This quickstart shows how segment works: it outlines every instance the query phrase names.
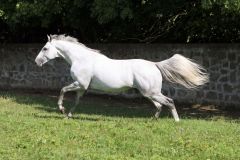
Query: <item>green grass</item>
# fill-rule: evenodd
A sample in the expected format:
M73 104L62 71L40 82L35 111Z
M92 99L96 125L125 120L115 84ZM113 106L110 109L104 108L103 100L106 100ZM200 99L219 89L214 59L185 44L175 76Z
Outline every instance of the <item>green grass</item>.
M147 104L124 102L124 100L110 100L103 97L99 98L93 97L83 99L75 115L75 119L64 119L62 115L56 111L57 99L42 95L22 95L5 92L0 92L0 159L35 159L65 159L97 160L114 159L119 160L124 159L129 160L133 159L152 160L168 160L172 159L185 160L192 160L196 159L203 160L240 159L240 127L239 120L230 120L223 117L208 119L202 119L188 118L183 116L180 123L175 123L172 117L164 116L157 120L152 118L153 112L153 107L147 107ZM69 107L73 104L68 100L65 107Z

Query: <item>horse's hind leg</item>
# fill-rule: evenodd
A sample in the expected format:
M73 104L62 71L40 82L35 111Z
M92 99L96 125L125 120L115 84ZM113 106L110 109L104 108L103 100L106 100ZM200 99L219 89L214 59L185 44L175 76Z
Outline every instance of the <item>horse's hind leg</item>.
M161 104L158 102L154 100L151 100L155 106L157 110L155 114L155 118L159 118L160 114L162 110L162 104Z
M163 103L161 103L161 102L157 96L148 96L144 94L142 95L144 96L150 100L152 103L153 101L154 106L156 107L155 118L159 118L160 114L162 110L162 107Z
M72 115L76 108L79 103L79 100L81 96L82 96L84 92L81 90L79 90L77 91L76 92L75 105L71 108L67 116L69 117L67 118L72 118L73 115Z
M174 103L172 99L165 96L161 94L157 94L159 95L153 96L150 98L154 101L158 101L157 102L170 108L172 115L177 122L179 121L179 117Z

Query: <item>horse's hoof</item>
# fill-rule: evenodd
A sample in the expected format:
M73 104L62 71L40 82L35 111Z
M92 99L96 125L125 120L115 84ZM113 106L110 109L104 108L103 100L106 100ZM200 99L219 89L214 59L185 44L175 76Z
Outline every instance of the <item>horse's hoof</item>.
M65 109L63 107L61 110L60 108L60 112L63 114L65 114Z
M175 121L176 122L178 123L180 120L179 118L176 118Z
M68 113L67 117L68 116L70 118L74 117L73 116L72 113Z

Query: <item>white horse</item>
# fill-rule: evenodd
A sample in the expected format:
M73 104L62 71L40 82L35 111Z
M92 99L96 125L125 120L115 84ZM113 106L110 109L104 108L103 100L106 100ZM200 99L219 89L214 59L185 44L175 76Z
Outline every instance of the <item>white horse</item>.
M38 66L41 66L48 61L57 57L63 57L71 66L70 72L74 82L71 84L62 88L58 102L59 108L62 113L65 113L65 109L63 106L63 101L64 93L70 91L76 91L77 93L75 104L70 110L67 116L72 118L72 114L79 102L79 99L88 88L100 90L107 92L120 92L132 88L138 89L142 95L150 100L156 106L157 110L154 117L158 118L163 105L169 107L173 116L175 121L179 121L179 117L172 99L165 96L161 93L162 83L162 76L167 80L171 82L180 84L189 89L195 88L208 82L208 75L202 67L189 59L182 56L183 55L176 54L172 57L166 60L159 62L153 62L141 59L118 60L109 58L101 53L97 50L93 50L78 42L78 40L72 37L63 35L50 35L47 42L38 55L35 60Z

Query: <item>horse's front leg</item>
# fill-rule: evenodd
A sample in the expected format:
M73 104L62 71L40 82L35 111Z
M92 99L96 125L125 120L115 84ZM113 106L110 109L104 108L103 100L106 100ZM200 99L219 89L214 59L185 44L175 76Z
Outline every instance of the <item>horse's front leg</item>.
M72 91L80 90L81 88L81 87L77 81L69 85L62 88L60 94L58 102L59 109L61 113L65 114L65 108L63 106L63 100L65 92Z
M76 108L79 103L79 100L82 95L83 95L84 91L82 90L78 90L77 92L76 90L76 95L75 104L70 110L68 114L67 113L68 118L72 118L72 115Z

